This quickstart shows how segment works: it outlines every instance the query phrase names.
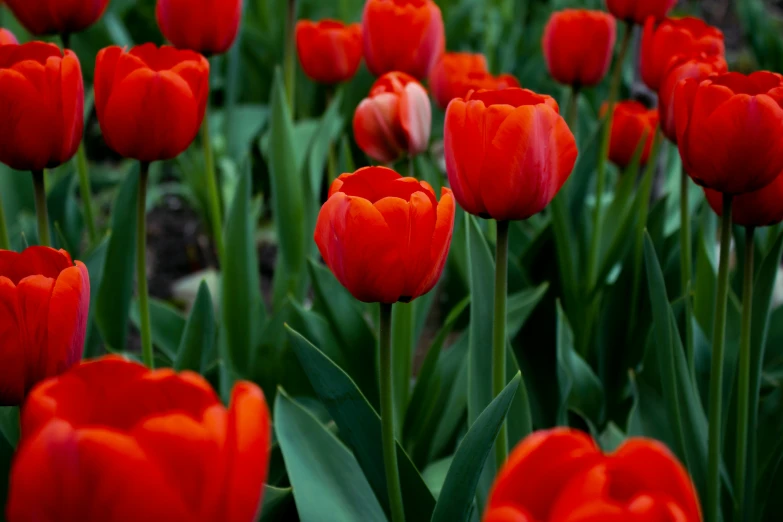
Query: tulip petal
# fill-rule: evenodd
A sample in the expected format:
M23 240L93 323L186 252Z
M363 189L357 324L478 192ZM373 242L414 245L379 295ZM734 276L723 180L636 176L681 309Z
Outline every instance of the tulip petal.
M427 93L420 84L411 82L406 85L399 99L399 115L402 128L407 136L408 153L412 156L425 152L428 148L431 130L432 115L430 102Z
M19 371L25 367L25 349L20 334L22 320L18 305L17 289L13 282L0 274L0 368L7 369L20 369L16 371L5 371L0 382L0 406L20 405L24 399L25 389L25 371Z
M434 231L431 242L430 259L426 266L429 267L429 272L415 291L413 295L424 295L433 289L441 275L445 266L452 240L455 216L455 207L454 198L451 190L443 187L440 201L437 207L437 217Z
M484 103L479 101L466 102L460 99L456 99L451 102L447 110L444 128L444 144L446 165L450 184L456 199L464 210L475 215L486 215L486 209L479 190L481 174L486 152L484 140L484 121L483 114L485 110Z
M54 285L49 305L48 326L48 355L46 359L47 376L58 375L75 364L81 359L84 343L90 299L90 282L86 267L83 263L77 261L77 266L70 267L61 272Z

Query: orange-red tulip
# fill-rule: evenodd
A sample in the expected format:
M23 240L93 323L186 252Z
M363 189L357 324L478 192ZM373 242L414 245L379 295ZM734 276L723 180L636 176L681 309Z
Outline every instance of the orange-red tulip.
M644 24L649 17L659 20L664 18L674 6L678 0L606 0L607 10L618 19L629 23Z
M342 174L331 186L329 198L319 213L315 233L315 239L322 257L341 284L358 300L366 302L394 303L400 301L408 302L430 291L440 278L447 258L452 238L455 208L451 190L443 188L439 203L431 186L412 178L404 178L394 171L383 167L368 167L351 174Z
M609 159L623 170L630 165L640 143L644 138L645 142L639 164L643 165L647 163L659 121L658 109L649 109L641 103L634 101L622 101L617 104L614 109L610 142ZM602 110L606 111L606 105Z
M543 52L550 75L559 83L576 87L593 86L601 82L609 68L616 39L616 23L614 18L606 12L580 9L566 9L552 14L545 28L542 43Z
M483 55L470 53L444 53L430 72L429 81L429 86L439 107L445 110L452 99L463 98L472 90L494 90L520 86L518 80L510 74L495 76L488 72L487 62Z
M164 36L177 48L193 50L207 55L222 54L228 51L233 44L238 33L242 12L242 0L169 0L158 0L156 12L158 24Z
M300 20L296 26L296 44L300 63L306 75L314 81L325 84L336 84L350 80L356 73L359 67L362 56L361 25L357 24L347 25L340 21L332 20L324 20L317 22L306 20Z
M7 522L58 522L62 521L109 522L164 521L169 522L251 522L257 516L269 460L270 420L263 392L253 383L239 382L234 387L229 408L224 407L208 383L199 375L188 372L177 374L169 369L154 371L112 355L92 362L86 362L32 390L21 414L22 441L11 470Z
M675 91L675 113L678 145L685 170L697 184L726 194L737 195L759 190L772 182L783 170L783 75L767 72L757 72L747 76L737 73L730 73L711 77L703 81L687 79L679 83Z
M9 45L18 44L18 41L15 36L12 32L4 28L0 28L0 45Z
M536 432L524 439L514 450L496 478L482 522L701 522L701 511L693 484L685 469L665 446L656 441L645 439L629 439L614 453L605 456L587 434L567 428Z
M165 46L158 48L151 43L132 48L129 53L117 46L105 48L98 54L95 71L95 106L105 141L114 150L125 157L147 162L174 158L186 149L196 137L204 117L209 89L209 63L203 56L192 51L180 50Z
M463 209L472 214L499 220L521 220L538 213L550 203L572 172L577 156L577 146L573 135L559 112L558 106L553 98L520 88L512 88L498 91L478 91L470 94L467 99L455 99L448 107L445 123L445 156L449 180L457 201Z
M412 77L404 73L394 72L386 74L377 80L370 91L370 95L360 103L355 112L353 122L354 137L358 145L368 156L382 163L390 163L406 153L414 156L427 150L431 131L431 105L426 91L422 85Z
M79 32L85 30L99 20L108 5L109 0L76 1L72 0L6 0L6 4L18 20L27 30L36 35L59 34L66 34Z
M82 139L83 123L84 89L80 64L76 55L68 49L63 53L57 46L40 42L33 42L28 44L0 46L0 113L2 120L0 127L0 162L18 170L41 170L45 168L53 168L69 160L75 154Z
M430 71L445 50L445 30L440 8L431 0L367 0L364 9L362 23L362 30L364 57L370 71L376 76L395 71L405 72L421 80L426 79Z
M673 59L680 55L696 55L703 53L708 56L723 56L725 52L724 36L720 30L697 18L686 17L677 19L668 18L657 25L652 17L645 23L641 46L641 72L642 78L647 86L654 91L658 92Z
M763 227L775 225L783 221L783 176L779 175L772 183L757 191L734 197L732 204L732 219L734 224L747 227ZM705 193L708 203L718 216L722 216L723 198L722 193L704 188Z
M74 264L67 252L44 247L29 247L21 253L0 250L0 406L19 405L30 390L40 381L60 374L78 362L82 356L90 298L90 283L86 266L78 261Z
M707 55L700 53L692 56L686 55L679 55L672 60L658 92L659 110L662 131L667 138L674 143L678 142L677 137L674 104L675 89L680 81L690 78L701 81L713 75L728 73L728 65L723 55Z

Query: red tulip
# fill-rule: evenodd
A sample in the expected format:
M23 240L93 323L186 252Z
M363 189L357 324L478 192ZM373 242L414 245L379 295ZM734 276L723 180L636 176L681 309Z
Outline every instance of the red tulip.
M697 184L727 194L737 195L756 191L771 183L783 170L783 76L768 72L758 72L747 76L737 73L728 73L701 81L689 79L679 83L675 91L675 113L678 145L685 170Z
M483 522L701 522L701 511L693 484L684 468L664 446L656 441L644 439L629 439L613 454L603 455L588 435L568 428L535 432L519 444L497 476L489 498Z
M700 53L710 56L723 56L725 52L724 36L721 31L699 19L691 17L676 19L669 18L656 25L655 19L651 18L645 23L641 46L641 75L647 86L654 91L658 92L673 59L680 55L696 55Z
M76 152L82 138L83 120L84 90L80 64L76 55L68 49L63 53L57 46L40 42L33 42L28 44L0 46L0 114L3 120L0 126L0 161L17 170L41 170L45 168L53 168L69 160Z
M353 122L354 137L359 147L369 156L377 161L384 163L393 162L405 153L414 156L427 150L431 131L431 105L426 91L423 86L412 77L403 73L393 72L380 77L373 86L368 97L361 102L355 112Z
M445 265L452 238L455 208L451 190L443 188L439 203L431 186L412 178L404 178L394 171L383 167L368 167L351 174L343 174L331 186L329 198L320 211L315 229L315 239L322 257L342 285L358 300L366 302L394 303L400 301L408 302L430 291L438 281Z
M362 29L364 57L370 71L376 76L395 71L405 72L421 80L426 79L430 71L445 50L445 30L440 8L431 0L367 0L363 12Z
M441 108L445 110L452 99L465 97L472 90L495 90L520 86L518 80L510 74L495 76L489 73L485 57L481 54L463 53L444 53L430 73L429 83L433 96Z
M734 224L747 227L763 227L775 225L783 221L783 176L779 175L772 183L757 191L734 197L732 204L732 219ZM723 198L722 193L704 188L705 193L708 203L718 216L722 216Z
M446 113L445 128L445 156L449 180L457 202L469 213L498 220L521 220L538 213L548 205L571 174L577 157L576 143L553 98L517 87L498 91L479 91L470 94L466 100L458 99L451 102Z
M40 381L60 374L78 362L82 356L90 297L90 284L87 268L79 261L74 264L67 252L44 247L29 247L21 253L0 250L0 384L0 406L19 405L30 390Z
M269 459L270 419L262 391L252 383L238 382L234 388L229 408L224 407L208 383L199 375L188 372L177 374L170 370L151 371L138 364L111 356L78 366L57 378L45 382L32 391L21 414L22 441L11 470L7 515L8 522L59 522L63 521L110 522L164 521L169 522L251 522L257 516Z
M559 83L576 87L593 86L601 82L609 68L616 39L616 23L614 18L606 12L580 9L567 9L552 14L544 30L542 45L544 55L550 75Z
M326 20L315 22L308 20L300 20L296 26L296 42L299 59L305 74L314 81L326 84L336 84L350 80L356 73L359 67L362 55L361 28L359 24L346 25L340 21Z
M75 1L71 0L6 0L6 4L20 23L30 32L36 35L65 34L80 32L88 28L100 19L110 0Z
M661 127L664 134L671 142L676 143L677 139L674 104L675 88L680 81L690 78L701 81L713 75L728 73L728 66L723 55L707 55L701 53L693 56L685 55L679 55L672 60L662 82L658 92L659 106L659 112L661 120Z
M640 165L647 164L659 121L658 109L649 109L639 102L633 101L618 102L614 109L610 142L609 159L623 170L631 164L640 142L644 139L645 143L640 160ZM605 105L603 111L607 110Z
M665 18L669 12L677 2L677 0L606 0L607 10L618 19L629 23L644 24L649 17L659 20Z
M12 32L4 28L0 28L0 45L14 45L19 43L15 36Z
M203 56L191 51L181 51L165 46L158 48L152 44L144 44L127 51L115 46L104 49L98 54L95 71L95 102L97 114L106 143L122 156L148 162L175 158L186 149L196 137L204 117L209 89L209 64Z
M242 0L202 0L195 2L191 0L158 0L156 14L159 27L166 39L179 49L188 49L208 55L223 54L231 48L238 33L242 12Z

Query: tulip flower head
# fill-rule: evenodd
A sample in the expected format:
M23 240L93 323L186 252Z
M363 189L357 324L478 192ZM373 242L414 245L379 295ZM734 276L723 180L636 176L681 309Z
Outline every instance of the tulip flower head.
M80 360L83 350L90 299L90 283L87 268L79 260L74 264L67 252L46 247L29 247L21 253L0 250L0 384L0 406L19 406L31 389L40 381L61 374Z
M659 114L657 109L649 109L639 102L633 101L622 101L615 106L612 121L612 128L610 142L609 159L621 169L627 168L632 162L640 143L644 140L643 150L640 159L640 165L645 165L648 161L657 128L659 121ZM607 106L603 106L602 113L606 110Z
M249 522L257 518L269 460L270 419L263 393L255 384L241 381L234 386L229 407L225 408L211 387L201 376L191 372L175 373L169 369L153 371L113 355L82 364L59 377L42 383L32 391L21 413L22 440L12 467L7 514L8 522L100 521L105 522L160 521L173 522Z
M697 184L726 194L737 195L757 191L771 183L783 170L783 76L769 72L757 72L747 76L737 73L729 73L711 77L705 80L686 79L676 86L674 103L678 145L685 170Z
M336 84L350 80L356 73L361 62L362 54L361 28L359 24L347 25L337 20L324 20L317 22L306 20L300 20L296 26L296 45L300 63L306 75L314 81L325 84Z
M56 34L60 35L80 32L90 27L100 19L110 0L73 1L69 0L6 0L5 2L16 18L28 31L38 36Z
M669 12L679 0L606 0L607 10L619 20L639 25L644 24L649 17L659 20L665 18Z
M445 53L430 72L429 85L433 95L439 107L445 110L450 102L456 98L464 98L472 90L494 90L520 86L518 80L510 74L495 76L489 73L486 59L482 54L462 53Z
M70 160L76 152L82 139L83 123L84 91L81 67L77 56L69 50L61 51L57 46L41 42L33 42L22 45L0 45L0 112L5 118L0 126L0 162L18 170L39 170L56 167Z
M399 301L408 302L432 290L442 273L449 251L453 231L455 208L451 190L443 188L439 202L431 186L412 178L405 178L391 169L383 167L368 167L349 174L343 174L332 184L327 202L323 206L318 216L315 233L315 241L325 262L343 286L359 301L391 304Z
M445 50L445 30L441 11L433 0L367 0L364 8L362 22L362 31L364 58L371 73L376 76L395 71L405 72L423 81Z
M105 48L98 54L95 71L95 105L102 132L108 146L124 157L149 162L174 158L184 151L196 137L204 118L209 90L209 63L203 56L192 51L179 50L166 46L158 48L152 44L144 44L128 51L116 46Z
M482 522L562 521L629 522L701 522L701 510L693 483L684 468L667 448L657 441L635 438L629 439L612 454L604 455L588 435L568 428L557 428L552 430L536 432L526 438L514 449L505 465L496 476Z
M550 75L559 83L577 88L594 86L602 81L609 69L616 40L616 23L614 17L601 11L578 9L566 9L552 14L545 28L542 43L543 52Z
M355 112L353 122L354 137L358 145L368 156L382 163L391 163L406 153L411 156L425 152L428 148L431 130L432 110L429 98L423 86L412 77L404 73L394 72L386 74L377 80L371 89L369 96L360 103Z
M783 176L778 175L772 183L757 191L735 196L732 201L732 222L737 225L748 227L764 227L776 225L783 222ZM722 216L723 202L723 196L720 192L705 188L704 192L709 205L718 216Z
M451 102L446 113L444 146L448 176L457 201L464 210L475 215L500 221L526 219L542 211L557 194L572 172L577 156L576 142L553 98L520 88L510 88L496 91L479 91L470 93L466 99L457 99Z
M223 54L231 48L238 34L242 13L242 0L158 0L156 11L157 21L162 33L171 44L180 49L188 49L207 55Z
M671 67L671 62L680 55L694 55L703 54L707 56L718 56L723 57L725 53L725 46L723 33L718 29L697 18L689 17L675 19L669 18L656 25L654 18L649 18L645 23L641 47L641 72L642 78L647 86L654 91L658 92L667 72Z
M12 32L4 28L0 28L0 45L15 45L19 43L15 36Z

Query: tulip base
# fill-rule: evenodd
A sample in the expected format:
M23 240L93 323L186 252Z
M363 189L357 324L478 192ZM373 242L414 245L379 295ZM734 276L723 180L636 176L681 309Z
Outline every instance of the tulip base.
M723 371L725 352L725 332L729 283L729 270L732 222L732 209L733 195L724 194L721 230L719 271L717 284L716 305L714 320L713 343L711 371L709 408L708 467L707 500L705 508L706 520L711 521L717 521L720 513L721 497L721 479L720 474L721 448L722 406Z
M154 368L154 363L149 305L149 296L146 269L146 198L150 164L146 162L141 162L137 202L137 213L136 217L137 223L136 251L137 291L139 300L142 354L143 363L149 368Z
M497 221L497 230L495 279L494 314L492 360L492 387L493 397L497 397L503 390L507 383L506 372L506 317L507 295L508 265L509 221ZM495 448L497 470L501 469L507 458L508 452L508 438L507 425L504 420L498 435Z
M51 246L51 242L46 197L44 173L43 169L38 171L32 171L32 175L35 195L35 204L37 220L39 246Z
M380 303L380 391L383 453L388 495L392 522L404 522L404 515L403 502L397 458L395 434L392 351L391 350L392 318L392 305Z

